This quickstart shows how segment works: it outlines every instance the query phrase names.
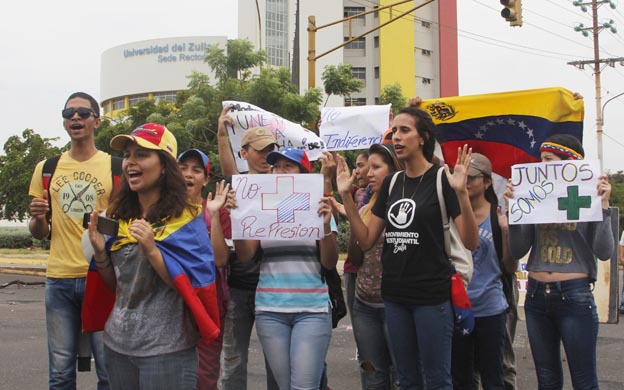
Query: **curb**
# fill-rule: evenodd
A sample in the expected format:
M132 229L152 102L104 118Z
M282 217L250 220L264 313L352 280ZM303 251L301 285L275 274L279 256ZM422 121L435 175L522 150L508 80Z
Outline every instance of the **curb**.
M46 267L18 267L4 266L0 266L0 274L11 274L31 276L46 276Z

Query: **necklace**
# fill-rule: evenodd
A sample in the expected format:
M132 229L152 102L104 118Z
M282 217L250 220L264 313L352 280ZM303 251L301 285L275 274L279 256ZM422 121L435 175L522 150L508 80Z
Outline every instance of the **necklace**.
M415 199L413 199L419 188L427 171L429 170L429 165L427 165L422 175L421 176L419 181L414 191L410 197L409 198L413 200ZM402 187L402 198L405 198L405 182L406 172L404 171Z

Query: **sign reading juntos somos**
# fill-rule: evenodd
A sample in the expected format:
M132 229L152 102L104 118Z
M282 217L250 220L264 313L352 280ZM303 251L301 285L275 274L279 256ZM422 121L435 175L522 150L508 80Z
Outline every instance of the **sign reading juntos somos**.
M509 224L527 224L581 222L597 221L602 220L602 211L601 200L597 191L597 186L600 174L598 161L592 160L565 160L526 164L519 164L512 166L511 175L511 183L514 188L514 198L510 199L509 210Z

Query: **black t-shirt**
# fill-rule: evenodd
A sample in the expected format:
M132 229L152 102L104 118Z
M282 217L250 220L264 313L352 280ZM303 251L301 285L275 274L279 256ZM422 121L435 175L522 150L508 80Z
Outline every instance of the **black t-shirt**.
M448 300L450 295L450 286L451 264L444 252L444 239L440 208L436 191L436 177L439 166L433 166L422 176L410 178L403 172L399 173L393 186L392 193L388 194L390 182L393 175L386 177L372 211L377 216L385 220L385 239L382 257L383 270L382 279L382 295L385 300L403 304L434 305ZM448 215L454 218L460 214L460 210L457 196L449 184L446 175L442 172L442 187Z

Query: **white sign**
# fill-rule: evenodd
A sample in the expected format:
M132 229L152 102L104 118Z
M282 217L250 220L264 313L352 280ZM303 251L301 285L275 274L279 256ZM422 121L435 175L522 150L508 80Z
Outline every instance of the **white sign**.
M232 239L277 240L308 239L321 239L323 235L323 218L317 213L323 193L323 176L319 174L250 174L246 175L233 175L232 180L232 187L236 194L237 207L231 211Z
M597 186L600 173L598 161L588 160L565 160L537 163L512 165L511 183L514 187L514 198L510 199L509 210L509 224L530 224L580 222L598 221L602 220L602 211L601 200L597 192Z
M389 116L391 105L386 105L361 106L343 107L333 107L323 108L321 112L321 119L320 134L327 147L331 151L367 149L373 144L377 144L381 143L383 134L389 127Z
M258 107L248 103L235 101L222 101L223 108L229 105L235 106L228 114L234 120L234 126L228 129L230 138L230 142L235 156L238 172L244 172L248 171L247 162L240 157L241 141L244 133L247 129L257 127L264 127L270 129L275 137L280 149L281 150L287 147L294 147L305 150L310 161L316 160L323 155L322 152L326 149L325 144L320 137L313 132L304 128L300 125L284 119L277 115Z

